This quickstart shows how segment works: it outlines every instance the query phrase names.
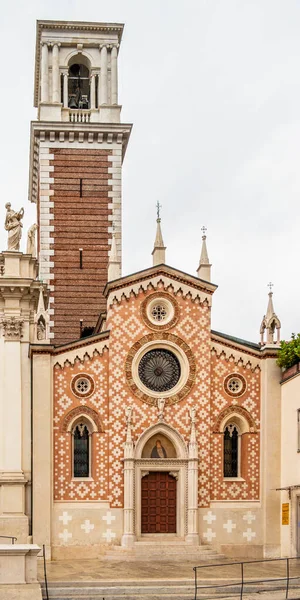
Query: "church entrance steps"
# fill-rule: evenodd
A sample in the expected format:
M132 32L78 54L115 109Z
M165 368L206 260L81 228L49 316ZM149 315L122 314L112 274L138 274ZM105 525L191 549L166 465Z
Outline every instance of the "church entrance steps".
M58 583L48 584L49 600L193 600L195 592L193 579L189 580L157 581L139 581L131 582L127 581L95 582L79 582L75 584ZM248 600L257 599L262 591L264 600L282 600L284 596L285 586L280 584L264 583L259 589L257 585L251 586L247 585L244 589L244 597ZM229 589L219 588L198 590L197 598L204 600L214 600L218 598L225 598L229 600L236 600L240 592L240 586L236 585ZM203 581L203 585L216 585L229 584L229 579L212 579ZM290 599L299 600L299 588L292 587L288 595ZM43 600L47 600L44 586L42 585Z
M131 549L123 548L120 546L112 546L106 553L102 560L149 561L157 560L162 561L179 561L186 560L198 564L203 561L212 560L219 560L225 558L209 545L203 545L195 546L182 541L165 541L165 539L159 539L156 541L136 541Z

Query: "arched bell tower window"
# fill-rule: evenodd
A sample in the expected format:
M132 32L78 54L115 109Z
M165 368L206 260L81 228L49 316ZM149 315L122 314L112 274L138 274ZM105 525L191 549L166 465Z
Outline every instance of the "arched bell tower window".
M73 427L73 478L84 478L90 476L90 458L91 450L90 446L91 434L89 430L88 426L85 421L80 421Z
M239 476L239 433L236 425L234 423L226 425L224 432L224 477L234 478Z
M83 64L76 63L69 66L68 79L68 104L69 108L74 109L90 109L90 75L89 70L87 66Z

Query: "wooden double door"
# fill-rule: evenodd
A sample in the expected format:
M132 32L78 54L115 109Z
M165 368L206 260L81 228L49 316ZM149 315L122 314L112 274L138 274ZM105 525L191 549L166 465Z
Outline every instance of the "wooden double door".
M142 477L141 494L141 533L176 533L176 479L167 472L152 472Z

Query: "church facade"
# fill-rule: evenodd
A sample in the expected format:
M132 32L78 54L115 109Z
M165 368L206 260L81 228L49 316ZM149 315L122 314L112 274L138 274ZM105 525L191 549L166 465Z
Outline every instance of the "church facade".
M4 533L45 545L49 558L94 557L105 553L111 545L123 547L129 553L140 540L164 539L193 546L210 545L229 556L268 557L300 552L296 507L288 524L282 525L281 512L291 481L283 487L281 370L276 364L280 326L270 291L267 312L262 322L260 343L252 343L211 330L212 299L217 286L212 283L205 234L197 275L190 275L167 265L159 213L151 267L131 275L121 276L121 172L132 125L120 123L121 107L118 103L117 61L124 26L116 24L39 21L37 25L35 92L38 120L31 125L30 200L37 205L37 260L31 237L26 255L16 245L1 253L1 364L0 403L3 419L2 444L0 450L1 527ZM297 506L299 499L295 490L291 501ZM293 532L292 546L286 531Z

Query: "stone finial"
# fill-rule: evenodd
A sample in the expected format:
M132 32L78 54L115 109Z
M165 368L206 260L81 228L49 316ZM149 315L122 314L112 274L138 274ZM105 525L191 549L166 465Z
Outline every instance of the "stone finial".
M26 252L27 254L31 254L35 259L37 255L36 248L36 238L35 233L37 229L37 224L33 224L28 230L27 235L27 247Z
M206 233L207 229L204 225L201 229L203 233L202 238L202 246L200 259L199 264L197 271L198 277L206 281L211 281L211 265L209 261L206 242Z
M20 222L24 215L24 209L22 208L16 213L11 207L11 203L7 203L5 206L7 212L6 213L5 223L4 226L6 231L8 231L8 251L19 251L20 247L20 242L22 235L22 230L23 224Z
M117 252L117 249L115 233L113 233L112 236L112 241L108 265L108 281L112 281L117 279L121 277L120 268L120 263Z
M278 345L280 342L280 335L281 323L279 319L274 310L273 301L273 294L272 290L273 284L269 282L268 286L270 290L268 294L268 302L267 311L262 320L260 328L260 332L261 338L260 342L261 346L268 345ZM274 340L275 332L275 328L277 331L276 341ZM265 331L267 332L265 340Z
M160 211L161 205L157 201L157 221L156 219L157 225L156 234L153 251L152 250L153 262L153 266L160 264L165 264L165 252L166 248L164 245L160 222L161 224Z

